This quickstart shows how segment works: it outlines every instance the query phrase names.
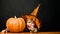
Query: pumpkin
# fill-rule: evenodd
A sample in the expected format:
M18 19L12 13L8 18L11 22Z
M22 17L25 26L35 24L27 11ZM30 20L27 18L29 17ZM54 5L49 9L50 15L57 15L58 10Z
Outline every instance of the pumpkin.
M17 18L16 15L14 19L13 17L8 19L6 23L7 30L8 28L10 32L22 32L23 31L25 27L25 23L24 19L20 17L21 18Z

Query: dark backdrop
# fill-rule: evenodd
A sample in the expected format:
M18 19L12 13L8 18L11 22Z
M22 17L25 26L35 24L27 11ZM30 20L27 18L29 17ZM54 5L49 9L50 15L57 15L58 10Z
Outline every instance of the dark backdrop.
M6 20L11 17L14 17L16 15L18 17L19 17L27 13L31 13L32 12L34 8L37 8L35 7L39 4L41 4L40 8L39 9L39 13L38 11L37 18L38 16L39 20L43 21L41 23L41 29L38 31L60 31L60 30L59 26L60 28L59 22L55 22L57 21L56 18L57 20L55 13L57 12L53 11L56 9L54 9L54 5L52 1L51 0L47 1L49 0L1 0L0 3L1 1L0 6L0 31L6 28L6 24L5 26L6 22Z

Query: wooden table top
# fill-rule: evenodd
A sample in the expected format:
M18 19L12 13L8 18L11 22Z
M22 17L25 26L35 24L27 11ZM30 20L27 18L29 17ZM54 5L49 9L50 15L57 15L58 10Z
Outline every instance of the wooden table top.
M3 33L2 34L60 34L60 32L44 32L32 33L28 32L25 32L21 33ZM0 33L0 34L2 33L1 32Z

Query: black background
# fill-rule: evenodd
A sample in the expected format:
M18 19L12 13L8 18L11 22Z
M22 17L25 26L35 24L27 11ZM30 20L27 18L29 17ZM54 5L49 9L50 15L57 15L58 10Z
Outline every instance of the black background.
M11 17L14 17L16 15L18 17L19 17L27 13L31 13L32 12L35 7L36 9L36 7L39 3L41 5L39 9L39 11L37 15L37 17L40 18L38 19L42 21L41 24L41 29L38 31L60 31L60 27L59 29L60 25L57 19L60 19L56 17L59 17L55 15L58 14L56 12L58 11L55 10L56 6L55 6L53 1L51 0L1 0L0 3L1 1L0 6L0 31L6 28L6 24L5 26L6 22L6 20Z

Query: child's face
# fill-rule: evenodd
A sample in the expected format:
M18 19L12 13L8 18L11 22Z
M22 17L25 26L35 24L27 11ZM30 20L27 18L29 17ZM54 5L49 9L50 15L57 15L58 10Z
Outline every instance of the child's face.
M29 19L27 19L27 28L30 30L34 29L34 24L33 20Z

